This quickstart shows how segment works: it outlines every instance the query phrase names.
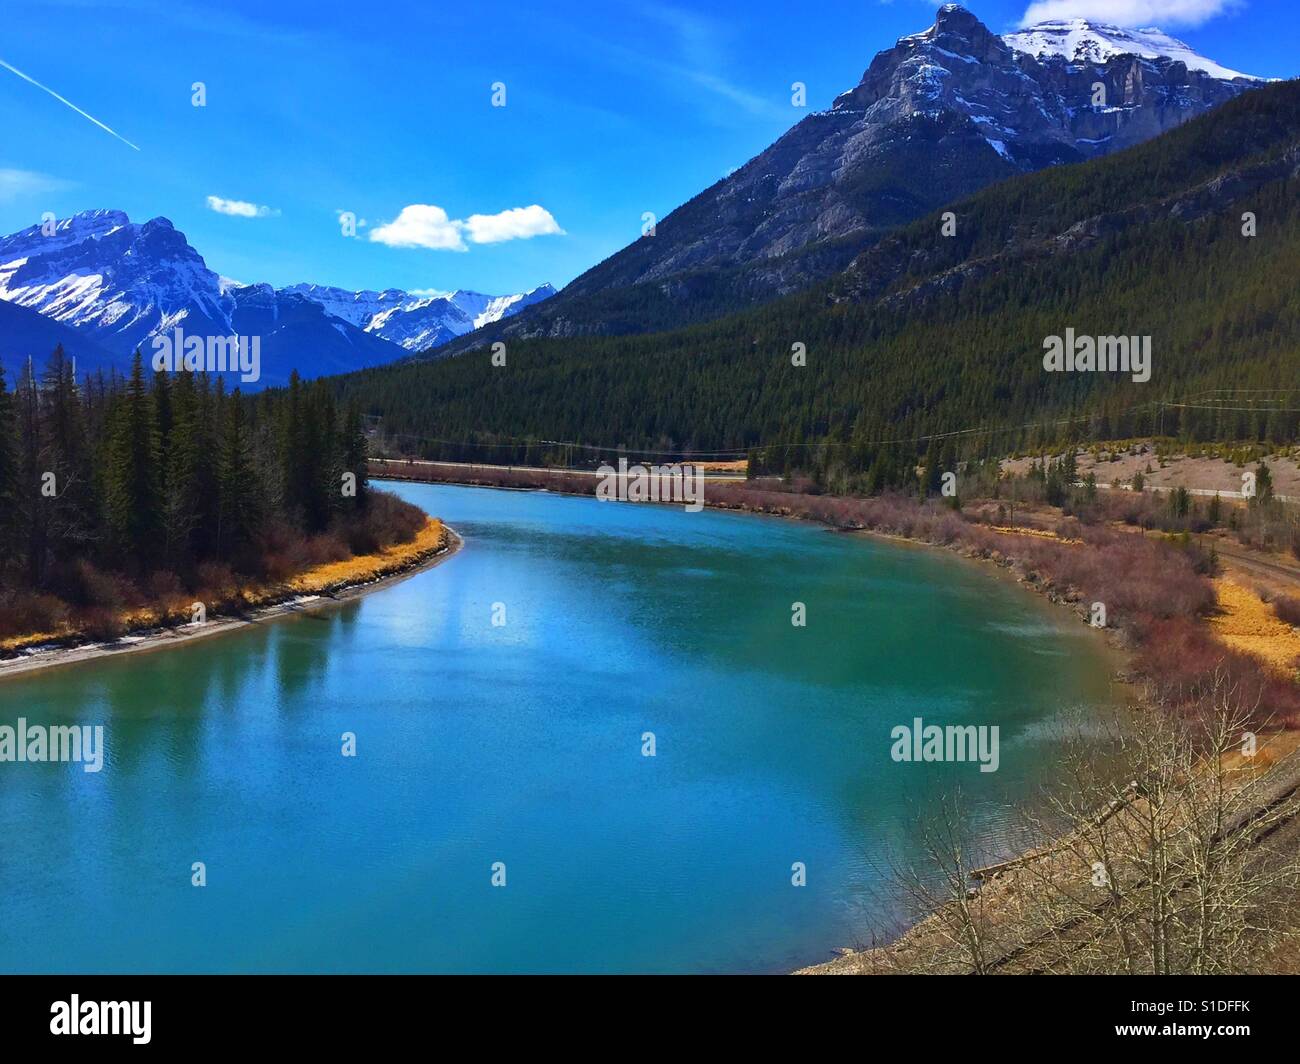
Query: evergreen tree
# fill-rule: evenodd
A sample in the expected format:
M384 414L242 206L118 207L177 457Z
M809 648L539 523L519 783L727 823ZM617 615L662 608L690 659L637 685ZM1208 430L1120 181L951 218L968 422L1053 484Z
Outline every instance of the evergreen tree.
M18 520L19 472L17 446L17 423L12 396L6 384L3 365L0 365L0 574L4 574L17 564L21 549Z
M95 536L96 516L95 488L83 407L71 364L60 345L53 353L45 371L41 396L43 407L41 453L42 475L52 472L51 494L42 496L42 508L45 516L48 549L58 558L75 558Z
M17 392L17 412L19 447L19 486L16 516L25 545L28 585L34 588L42 588L46 574L47 552L47 511L42 490L47 482L42 476L41 449L41 413L38 388L30 358L21 376Z
M363 510L367 507L369 489L368 472L368 444L363 421L359 406L354 402L348 406L343 432L343 448L342 465L343 471L351 473L356 477L356 495L354 500L344 500L352 502L351 509Z
M141 352L136 350L131 375L114 416L108 458L106 495L108 527L120 556L145 566L154 558L162 542L163 516L159 474L160 454L154 402L145 382Z
M1271 471L1267 464L1261 461L1255 471L1255 495L1251 501L1251 505L1257 504L1263 506L1272 501L1274 493Z
M923 463L921 487L922 496L939 493L941 485L942 470L940 456L940 445L937 438L931 436Z
M261 528L261 513L256 471L253 463L244 407L237 388L227 403L221 404L225 409L218 473L218 496L220 501L217 528L217 546L225 557L244 560Z
M164 552L169 564L182 573L189 573L196 555L194 532L203 512L199 479L203 442L202 411L192 372L181 369L169 391L170 427L167 444L164 449L163 518Z

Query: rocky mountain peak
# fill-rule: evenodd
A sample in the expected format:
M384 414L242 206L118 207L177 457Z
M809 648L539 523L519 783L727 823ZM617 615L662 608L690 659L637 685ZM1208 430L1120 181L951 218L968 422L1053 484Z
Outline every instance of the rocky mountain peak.
M651 329L698 320L803 288L845 267L854 255L893 228L1005 178L1047 166L1083 161L1143 142L1225 102L1257 83L1193 53L1186 45L1155 30L1123 30L1070 21L999 37L963 5L945 4L926 30L902 37L874 57L858 84L836 98L830 110L809 113L767 149L662 219L654 237L636 241L586 272L546 304L448 346L450 354L499 336L563 336Z
M970 11L958 4L946 4L937 11L935 24L924 35L937 46L949 49L957 54L983 58L991 54L997 54L1002 42Z
M276 336L277 359L311 377L326 369L320 360L330 359L329 371L337 372L401 358L407 353L442 344L483 324L504 318L554 293L549 285L521 294L493 296L461 291L440 299L422 298L397 289L358 292L309 284L278 289L266 283L242 284L217 276L183 234L165 216L134 224L122 211L99 209L79 212L50 224L37 224L0 240L0 300L32 311L81 334L98 349L125 359L154 335L179 325L196 334L223 335L242 331Z

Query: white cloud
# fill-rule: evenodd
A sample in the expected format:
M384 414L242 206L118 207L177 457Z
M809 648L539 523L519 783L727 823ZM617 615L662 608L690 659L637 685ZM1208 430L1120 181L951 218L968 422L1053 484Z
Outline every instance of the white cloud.
M20 198L52 193L68 187L68 182L34 171L0 168L0 203L11 202Z
M450 219L444 209L435 205L413 204L403 207L395 221L374 227L369 234L369 241L382 243L391 247L418 247L436 250L468 251L462 236L463 223Z
M494 243L515 239L528 239L543 235L565 235L563 231L549 211L536 204L527 207L509 209L494 215L473 214L465 224L470 240L479 244Z
M206 206L215 212L230 216L249 218L257 218L279 216L279 210L245 201L230 200L214 195L210 195L206 197Z
M1197 26L1222 13L1238 6L1238 0L1033 0L1022 18L1022 26L1048 20L1081 17L1125 27L1158 27L1166 30L1176 26Z
M493 215L473 214L467 220L451 219L443 208L426 204L413 204L404 207L394 221L377 226L370 231L368 240L394 247L417 247L435 250L467 251L466 236L471 243L485 244L564 233L550 212L538 205L509 209Z

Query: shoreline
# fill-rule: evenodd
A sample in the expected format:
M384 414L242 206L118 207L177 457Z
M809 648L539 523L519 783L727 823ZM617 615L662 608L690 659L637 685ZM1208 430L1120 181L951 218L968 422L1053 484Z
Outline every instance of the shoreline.
M1047 604L1064 607L1100 639L1099 648L1113 667L1110 678L1118 704L1135 713L1157 712L1161 709L1152 699L1137 668L1138 649L1131 633L1121 626L1092 627L1083 591L1073 585L1058 586L1006 550L975 546L956 540L944 541L866 527L840 525L812 513L801 513L784 506L772 507L743 500L721 500L705 491L705 504L709 509L811 522L830 532L855 534L914 549L938 549L969 561L992 563L993 574L1012 580ZM494 483L479 478L463 481L388 474L389 478L422 483L544 491L581 496L594 494L587 485L563 474L521 476L527 483ZM802 965L790 974L833 974L855 972L873 950L899 943L928 925L935 915L930 914L902 929L897 936L867 949L838 949L835 957ZM1018 533L985 525L984 529L1009 545ZM1225 651L1229 647L1218 639L1208 616L1196 621ZM1007 857L1012 863L1035 853L1035 847L1025 851L1008 852ZM1053 532L1046 537L1061 543L1072 543Z
M1136 692L1139 686L1132 670L1134 649L1127 641L1125 632L1117 627L1094 628L1087 622L1087 612L1080 599L1072 599L1054 589L1017 571L1015 559L1007 555L992 557L953 543L946 544L866 527L842 527L810 515L774 511L742 504L733 504L709 499L707 487L703 495L706 509L815 524L834 534L862 536L913 548L940 551L972 562L990 564L996 576L1013 582L1039 599L1072 612L1102 642L1105 653L1122 667L1115 670L1111 681ZM392 468L406 463L381 459L380 478L408 483L470 487L510 491L543 492L580 497L595 497L588 483L577 484L564 472L541 473L529 469L526 474L542 476L542 483L532 484L495 483L484 479L468 478L461 480L435 479L393 473ZM676 507L676 503L647 502L640 505ZM1135 693L1134 703L1141 708L1151 708Z
M200 627L144 631L126 643L86 645L51 649L46 660L32 660L45 654L0 662L0 682L7 676L125 653L158 649L230 631L277 617L327 607L384 588L439 564L457 552L465 541L454 530L444 524L445 535L439 547L383 575L310 594L288 591L283 598L240 617L219 617ZM1053 605L1066 607L1101 639L1100 647L1115 665L1109 683L1118 689L1116 701L1138 712L1155 708L1146 698L1132 670L1134 648L1127 643L1123 630L1116 628L1093 629L1088 623L1086 607L1071 588L1059 589L1021 570L1016 559L998 551L990 554L956 542L943 542L864 527L844 527L807 513L781 512L737 502L707 501L705 505L714 510L814 523L831 532L855 534L914 549L938 548L967 560L993 563L993 573L1011 579ZM591 497L591 491L566 489L558 485L470 483L396 476L384 471L378 479L522 491L548 491L560 494ZM839 957L803 965L793 974L827 974L853 970L854 960L871 950L844 950ZM925 917L902 930L897 937L874 948L898 942L930 920ZM1018 851L1008 855L1013 861L1026 855ZM1009 538L1015 533L991 530Z
M152 626L129 631L113 643L87 642L51 646L0 660L0 680L55 668L130 654L167 649L243 629L266 621L331 607L391 586L440 564L455 555L464 545L464 539L450 526L442 524L444 536L436 549L422 552L390 570L365 580L342 582L310 592L288 590L242 615L219 616L200 625L185 625L172 628Z

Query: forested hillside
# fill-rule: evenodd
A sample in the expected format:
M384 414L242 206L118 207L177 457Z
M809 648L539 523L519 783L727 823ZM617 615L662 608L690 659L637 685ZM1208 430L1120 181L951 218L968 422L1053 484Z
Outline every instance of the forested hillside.
M1249 93L1162 137L1109 158L1014 178L951 207L956 235L944 235L944 215L938 211L885 240L827 285L710 323L646 336L510 342L505 366L494 365L486 348L443 362L384 367L335 380L339 399L358 401L414 453L449 458L540 460L556 450L527 441L563 440L610 450L742 451L759 448L763 467L873 472L873 486L888 482L927 446L928 434L962 432L957 444L968 456L1075 438L1125 437L1156 432L1193 438L1295 439L1300 425L1300 393L1278 394L1300 384L1300 205L1300 83L1288 82ZM1043 368L1044 339L1071 326L1080 334L1152 337L1153 373L1145 384L1116 373L1048 373ZM796 343L806 348L806 365L791 365Z

